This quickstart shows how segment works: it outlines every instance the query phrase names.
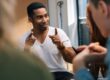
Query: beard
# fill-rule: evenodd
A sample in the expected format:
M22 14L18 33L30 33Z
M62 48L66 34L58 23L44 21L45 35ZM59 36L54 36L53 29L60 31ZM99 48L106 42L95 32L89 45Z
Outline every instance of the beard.
M41 31L46 31L47 30L49 25L47 24L40 24L38 28L40 32Z

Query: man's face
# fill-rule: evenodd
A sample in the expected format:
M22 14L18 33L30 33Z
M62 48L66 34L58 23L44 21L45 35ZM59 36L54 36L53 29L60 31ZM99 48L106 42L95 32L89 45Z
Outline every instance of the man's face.
M33 10L34 14L31 22L32 22L34 28L40 30L40 31L44 31L48 29L49 23L49 17L45 8L38 8L40 9Z
M103 8L104 7L103 5L105 4L103 4L104 2L102 1L102 3L98 4L98 7L97 8L93 5L93 3L89 1L90 4L89 5L90 5L90 10L91 10L91 12L93 19L97 25L101 33L104 37L108 37L109 33L108 32L109 30L107 28L110 25L110 21L108 19L107 15L106 15L106 12L102 12L107 10L103 10L106 9L106 6L105 6L105 8ZM99 2L101 2L99 1ZM106 4L105 5L106 5Z

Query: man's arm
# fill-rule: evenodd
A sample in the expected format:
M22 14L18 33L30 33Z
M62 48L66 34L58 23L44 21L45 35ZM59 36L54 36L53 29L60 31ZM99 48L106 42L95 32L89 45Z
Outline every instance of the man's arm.
M72 47L66 47L62 48L58 48L61 53L62 53L64 60L70 63L72 63L73 58L75 57L76 53L73 49Z
M52 40L55 45L56 45L58 49L61 53L65 61L70 62L68 63L72 63L72 60L76 54L73 48L71 47L70 47L64 46L68 44L68 43L64 45L64 43L68 42L68 40L66 40L62 39L65 41L62 41L60 36L58 36L62 34L58 34L58 32L56 28L55 29L55 35L51 35L49 36ZM65 33L61 33L64 35L61 36L65 37L67 37L63 34Z

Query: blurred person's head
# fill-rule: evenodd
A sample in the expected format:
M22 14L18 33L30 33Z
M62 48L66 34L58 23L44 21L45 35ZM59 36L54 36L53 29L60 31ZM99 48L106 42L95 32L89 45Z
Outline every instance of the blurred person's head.
M37 2L35 2L31 3L29 6L28 4L27 11L28 17L30 22L33 24L33 28L37 30L42 32L48 29L49 23L49 18L47 10L45 5L41 3Z
M90 9L93 19L98 27L101 33L104 37L108 37L110 33L110 0L89 0Z
M99 42L101 44L99 45L105 46L106 44L107 38L102 35L97 25L93 19L90 9L90 5L88 3L87 8L86 12L87 11L86 13L87 19L87 24L89 28L90 32L90 38L91 42Z

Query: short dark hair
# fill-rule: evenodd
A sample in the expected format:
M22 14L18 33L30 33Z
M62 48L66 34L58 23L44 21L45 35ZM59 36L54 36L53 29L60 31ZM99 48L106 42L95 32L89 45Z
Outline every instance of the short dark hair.
M94 5L97 9L98 3L98 2L101 0L90 0ZM107 5L110 4L110 0L103 0Z
M28 4L27 11L28 17L32 17L34 13L33 12L34 9L45 8L47 7L42 3L38 2L34 2L32 3L29 5Z

